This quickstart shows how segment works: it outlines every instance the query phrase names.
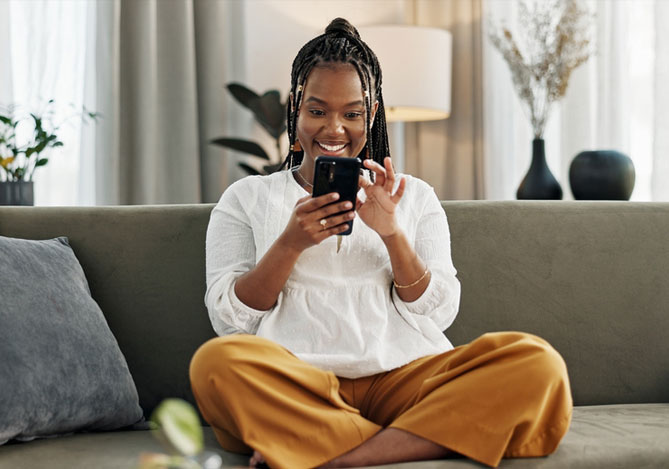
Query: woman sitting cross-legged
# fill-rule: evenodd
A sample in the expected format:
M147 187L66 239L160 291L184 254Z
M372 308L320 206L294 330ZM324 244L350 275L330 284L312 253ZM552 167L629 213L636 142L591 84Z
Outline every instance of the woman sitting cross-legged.
M455 349L442 332L453 322L459 305L460 285L451 259L448 220L431 186L414 177L396 174L390 161L382 94L381 70L377 58L350 23L338 18L319 36L304 45L293 62L288 127L291 146L283 170L268 176L250 176L230 185L211 214L206 243L207 285L206 302L214 330L221 336L202 345L193 357L190 372L192 386L201 414L210 423L221 446L230 451L252 454L251 465L263 462L274 468L349 467L443 458L458 454L494 467L505 457L537 457L552 453L569 427L572 403L565 365L559 354L543 339L524 333L489 333ZM336 192L312 198L315 157L321 155L362 159L365 174L360 176L360 190L356 204L338 200ZM356 218L352 235L335 236L345 231Z

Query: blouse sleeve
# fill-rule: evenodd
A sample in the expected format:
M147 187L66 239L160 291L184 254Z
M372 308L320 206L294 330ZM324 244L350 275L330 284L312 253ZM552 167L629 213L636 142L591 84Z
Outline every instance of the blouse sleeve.
M427 316L443 331L452 324L457 314L460 300L460 283L456 276L456 270L452 262L450 244L450 234L446 215L434 191L430 188L426 195L423 210L418 220L414 248L419 256L426 264L430 272L430 281L427 288L419 298L411 302L406 302L401 299L393 286L392 291L392 298L396 307L404 313Z
M248 184L241 184L243 179L229 187L224 193L211 215L206 237L206 276L207 286L205 301L213 328L217 334L222 335L241 332L255 335L263 316L277 308L281 301L281 296L274 307L266 311L257 310L246 305L236 295L234 289L236 280L256 265L256 249L252 223L248 215L258 196Z

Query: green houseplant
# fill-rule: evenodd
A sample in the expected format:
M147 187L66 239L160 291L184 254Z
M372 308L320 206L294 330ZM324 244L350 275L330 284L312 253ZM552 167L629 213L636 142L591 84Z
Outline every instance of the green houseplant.
M33 177L36 169L46 165L50 160L42 155L47 149L64 146L58 135L61 126L74 116L79 116L86 121L90 119L95 120L100 114L88 111L85 108L66 118L61 122L57 122L54 100L49 100L41 112L15 116L18 110L17 106L10 106L0 111L0 205L33 205Z
M249 174L269 174L278 170L282 163L281 138L286 130L286 111L287 101L282 104L279 90L269 90L260 95L239 83L229 83L226 88L238 102L252 112L256 121L275 139L277 157L273 158L258 144L252 141L238 138L222 137L213 139L211 143L253 156L255 160L252 165L244 161L237 164Z

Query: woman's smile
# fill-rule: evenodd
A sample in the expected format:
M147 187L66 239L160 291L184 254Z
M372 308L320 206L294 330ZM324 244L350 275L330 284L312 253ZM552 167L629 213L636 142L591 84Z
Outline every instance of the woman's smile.
M315 141L320 147L325 155L330 156L342 156L347 145L347 143L328 143L321 141Z

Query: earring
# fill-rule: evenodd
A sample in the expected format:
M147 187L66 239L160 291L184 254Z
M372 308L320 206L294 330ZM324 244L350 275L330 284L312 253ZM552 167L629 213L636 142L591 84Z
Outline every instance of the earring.
M293 146L291 147L292 151L297 152L298 152L302 151L301 145L299 141L300 140L296 140Z

